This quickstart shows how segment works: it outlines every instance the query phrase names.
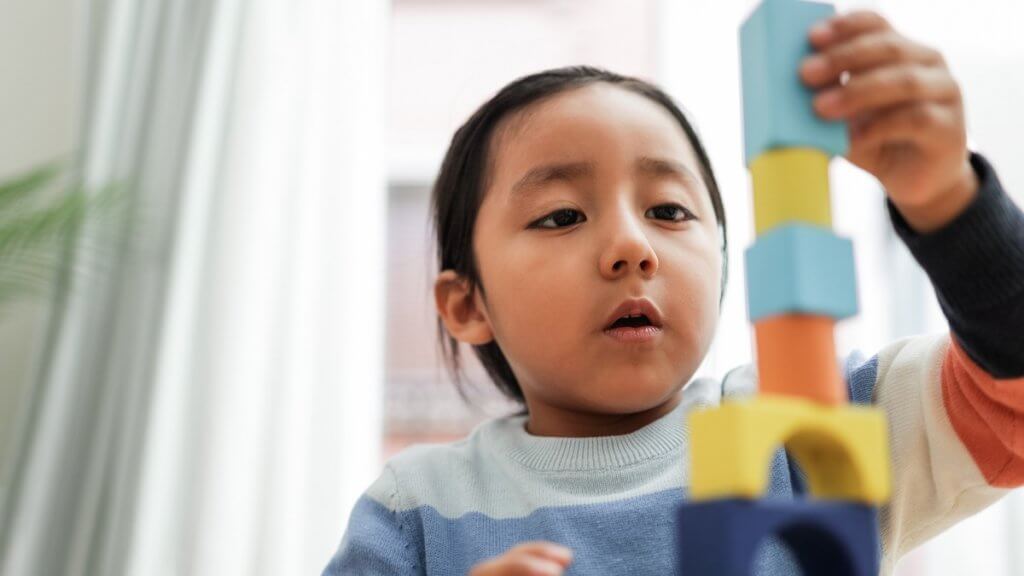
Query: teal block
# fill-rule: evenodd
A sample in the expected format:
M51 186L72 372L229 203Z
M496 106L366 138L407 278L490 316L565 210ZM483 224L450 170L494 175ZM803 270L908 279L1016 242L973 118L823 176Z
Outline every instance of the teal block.
M812 103L814 91L803 84L798 73L802 59L814 51L806 35L812 25L828 18L836 12L832 5L801 0L764 0L740 27L740 42L744 123L745 161L748 166L764 150L781 147L813 147L833 155L845 155L848 145L848 134L845 121L822 120L815 112Z
M745 253L749 318L752 323L765 317L781 314L799 313L830 316L838 320L856 315L858 309L853 248L851 240L835 235L830 229L808 224L789 224L775 228L759 237Z

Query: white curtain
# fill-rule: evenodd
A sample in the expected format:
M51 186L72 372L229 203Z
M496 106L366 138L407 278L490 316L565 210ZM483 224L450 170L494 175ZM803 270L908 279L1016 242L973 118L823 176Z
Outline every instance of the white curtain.
M385 270L384 257L386 182L383 149L388 2L384 1L111 0L88 3L86 99L81 148L81 178L89 184L125 181L131 194L130 217L118 230L83 230L105 242L114 258L107 269L76 271L55 306L50 336L30 402L21 414L17 455L4 473L11 480L0 511L0 569L3 574L318 574L339 542L351 506L379 468Z

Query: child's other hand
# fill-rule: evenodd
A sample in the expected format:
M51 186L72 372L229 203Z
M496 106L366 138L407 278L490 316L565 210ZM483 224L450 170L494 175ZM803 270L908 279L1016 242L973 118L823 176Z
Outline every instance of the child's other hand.
M832 17L811 28L808 39L817 52L802 62L799 76L815 91L814 108L823 118L847 120L850 134L850 147L846 157L850 162L874 175L883 185L888 196L913 228L921 233L937 230L954 218L970 203L979 186L968 158L962 94L939 51L902 37L881 15L871 11L857 11ZM845 71L849 73L847 81L841 85L840 76Z
M500 555L473 567L469 576L561 576L572 561L572 552L567 548L553 543L541 541L535 541L521 544Z

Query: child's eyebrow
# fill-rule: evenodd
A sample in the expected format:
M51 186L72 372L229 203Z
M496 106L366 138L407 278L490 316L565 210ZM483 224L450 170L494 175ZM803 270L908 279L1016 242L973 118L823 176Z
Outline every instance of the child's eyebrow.
M592 175L596 165L592 162L572 162L542 165L532 168L517 182L513 185L511 194L513 198L519 197L530 191L541 187L553 181L568 181ZM656 176L666 176L677 179L686 187L699 186L700 179L688 167L681 163L670 159L641 156L635 161L635 170L637 174L644 174Z

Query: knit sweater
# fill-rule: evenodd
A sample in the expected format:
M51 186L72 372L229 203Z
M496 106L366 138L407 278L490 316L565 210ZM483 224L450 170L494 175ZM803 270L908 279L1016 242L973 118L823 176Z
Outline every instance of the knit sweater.
M323 575L465 575L475 565L528 540L545 540L568 546L575 554L567 574L666 575L674 572L674 513L687 496L689 452L687 417L694 410L757 392L756 365L748 364L729 371L723 379L696 378L683 387L682 402L670 414L626 435L582 438L538 437L525 432L525 416L509 416L485 421L463 440L451 444L413 446L394 456L356 504L341 542ZM839 361L853 403L880 406L889 420L893 496L878 514L883 574L891 573L899 556L960 520L979 511L1024 482L1024 214L1007 196L988 161L974 152L970 159L980 181L979 193L963 214L940 230L922 236L911 230L890 200L887 207L893 227L930 278L951 330L893 341L868 359L858 351ZM801 473L782 448L772 460L769 498L792 498L805 492ZM793 555L777 541L769 538L758 551L755 574L771 575L799 573Z

